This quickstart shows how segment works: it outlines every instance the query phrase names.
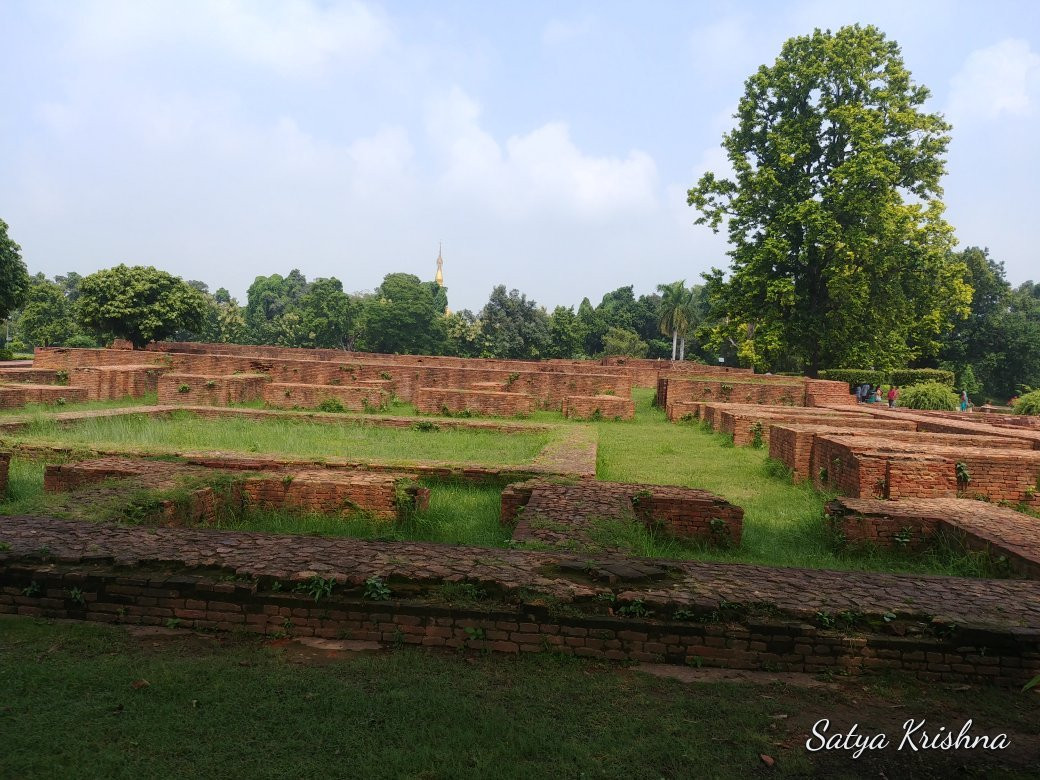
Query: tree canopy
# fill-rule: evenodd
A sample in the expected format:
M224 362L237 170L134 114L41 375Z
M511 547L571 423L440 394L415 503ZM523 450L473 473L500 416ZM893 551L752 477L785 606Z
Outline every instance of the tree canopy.
M874 27L858 25L787 40L773 66L762 66L746 82L737 113L737 126L723 137L723 146L735 174L729 179L709 171L688 194L688 203L701 211L697 222L717 229L727 221L732 269L728 280L713 276L713 317L747 362L768 367L789 356L812 374L822 366L863 365L896 366L937 353L950 322L966 314L971 295L961 264L951 256L952 230L942 217L941 185L950 126L938 115L921 110L929 90L912 82L897 44Z
M7 223L0 219L0 320L6 319L10 313L21 305L24 299L30 283L29 275L25 264L22 259L20 246L9 237Z
M126 339L141 348L150 341L167 338L180 329L199 331L204 325L206 309L205 296L179 278L153 267L128 266L122 264L84 277L79 286L79 295L76 305L76 315L83 328L103 340L113 337Z
M403 273L391 273L386 276L371 298L366 301L364 311L366 348L376 352L414 354L432 354L440 350L445 338L444 306L440 291L435 282L423 282L415 275Z

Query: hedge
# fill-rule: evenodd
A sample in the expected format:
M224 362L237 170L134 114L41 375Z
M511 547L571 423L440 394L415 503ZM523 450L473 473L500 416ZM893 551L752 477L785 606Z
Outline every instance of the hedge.
M903 387L926 383L938 383L953 387L955 382L954 372L938 369L897 369L889 371L883 371L868 369L841 368L837 369L825 369L818 372L819 379L847 382L852 388L865 383L875 386L890 384Z
M926 369L897 369L889 372L889 383L902 387L928 383L939 383L953 388L955 382L954 372L946 370Z
M842 368L840 369L826 369L818 371L818 377L825 380L844 381L849 384L850 389L866 383L876 387L888 382L888 372L865 369L858 369Z
M1014 413L1024 415L1040 415L1040 390L1036 390L1022 396L1017 400L1014 406Z

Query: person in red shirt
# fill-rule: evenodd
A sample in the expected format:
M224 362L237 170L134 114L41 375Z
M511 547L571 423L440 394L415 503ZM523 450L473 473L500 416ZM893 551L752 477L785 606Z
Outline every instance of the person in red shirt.
M899 390L897 386L893 385L888 392L887 397L889 407L894 407L899 395Z

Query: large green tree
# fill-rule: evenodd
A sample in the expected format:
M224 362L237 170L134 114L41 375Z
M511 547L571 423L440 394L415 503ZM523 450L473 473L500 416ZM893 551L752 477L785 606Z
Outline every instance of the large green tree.
M22 341L29 345L45 347L64 344L76 331L76 324L73 315L73 307L59 284L49 281L41 274L34 278L26 296L25 302L17 321L17 332Z
M858 25L787 40L773 66L762 66L747 81L738 109L736 126L722 142L735 175L728 179L707 172L688 194L688 202L701 212L697 221L716 230L726 220L731 248L731 275L716 297L716 320L732 332L743 329L740 348L747 361L767 365L792 355L812 374L824 366L861 365L892 366L936 354L952 320L966 313L971 291L963 278L963 267L951 258L952 230L942 217L941 182L950 126L939 115L922 110L929 90L912 82L897 45L875 27Z
M244 316L249 332L249 337L255 344L280 344L286 346L301 346L305 334L299 309L301 300L309 288L306 278L298 269L293 269L286 277L276 274L268 276L257 276L247 291L247 299Z
M75 306L77 319L83 328L103 340L113 337L128 339L138 348L151 341L167 338L179 330L198 331L204 327L207 304L205 296L179 278L153 267L130 266L122 265L99 271L84 278L79 286L79 296Z
M373 296L366 300L364 307L364 341L367 349L378 352L412 354L437 354L442 351L445 339L445 312L442 294L435 282L423 282L415 275L403 273L387 274Z
M317 279L312 283L299 302L304 327L307 332L308 346L347 349L354 330L354 322L357 316L357 305L343 290L342 282L334 277Z
M573 359L581 357L584 353L585 340L587 335L586 331L580 319L571 307L556 306L549 318L549 340L548 357L556 358Z
M0 323L7 319L10 314L22 304L30 283L28 272L22 259L20 246L9 237L7 223L0 219ZM6 331L0 333L0 347L3 347Z
M542 308L515 289L508 292L503 284L495 287L479 316L481 332L482 354L486 357L532 360L546 356L550 347L549 317Z

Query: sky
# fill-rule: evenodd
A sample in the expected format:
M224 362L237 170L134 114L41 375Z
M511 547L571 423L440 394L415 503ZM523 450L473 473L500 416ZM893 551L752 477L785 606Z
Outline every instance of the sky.
M685 194L703 172L726 167L720 143L750 73L774 60L786 38L853 23L874 24L899 43L914 80L932 90L926 109L942 112L954 126L944 183L947 214L961 246L987 246L1014 283L1040 277L1037 185L1040 162L1040 3L907 0L771 2L345 2L241 0L0 0L0 211L31 272L84 274L119 263L151 265L228 290L242 300L254 277L298 268L309 278L337 276L348 291L372 290L388 272L405 271L432 280L440 241L451 308L479 310L496 284L518 289L551 310L632 283L638 295L727 263L725 237L696 224Z

